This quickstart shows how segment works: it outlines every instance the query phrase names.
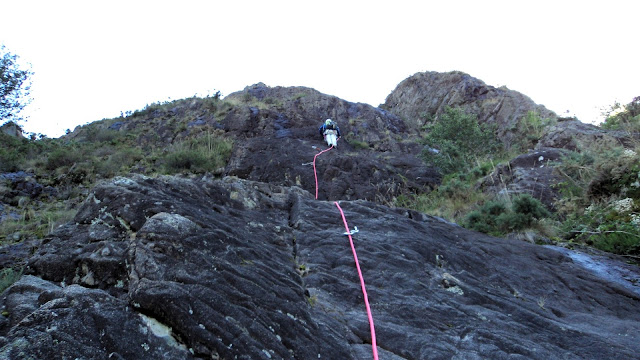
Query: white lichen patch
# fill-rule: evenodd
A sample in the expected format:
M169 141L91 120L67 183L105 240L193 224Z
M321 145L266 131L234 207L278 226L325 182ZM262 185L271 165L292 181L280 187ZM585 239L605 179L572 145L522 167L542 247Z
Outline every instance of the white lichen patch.
M152 334L166 341L167 344L173 347L181 350L188 351L185 345L179 343L173 335L171 328L166 325L161 323L154 318L147 316L143 314L138 314L141 318L147 329L151 331ZM148 333L144 330L140 330L145 334Z
M159 228L164 228L168 227L180 234L187 233L191 231L197 230L201 227L191 220L181 215L177 214L173 214L162 212L152 216L152 217L147 220L143 226L144 229L148 231Z
M128 178L118 176L113 179L112 183L117 186L129 187L133 187L138 184L134 181Z
M453 293L459 295L464 295L464 291L458 286L457 285L455 286L449 287L445 289L445 290Z

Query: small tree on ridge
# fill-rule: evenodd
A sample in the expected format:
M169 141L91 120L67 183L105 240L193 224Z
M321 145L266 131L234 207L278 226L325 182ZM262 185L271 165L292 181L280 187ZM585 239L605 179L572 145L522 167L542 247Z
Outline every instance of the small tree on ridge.
M18 117L19 112L30 102L30 89L31 85L30 78L33 73L28 69L21 68L17 61L19 57L7 51L4 45L0 45L0 125L10 121L16 122L22 119Z

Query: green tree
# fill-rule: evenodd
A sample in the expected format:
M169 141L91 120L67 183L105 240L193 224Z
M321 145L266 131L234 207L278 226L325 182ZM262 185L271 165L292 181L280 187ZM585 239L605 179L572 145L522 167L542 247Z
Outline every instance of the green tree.
M440 168L444 175L456 172L464 172L474 167L477 159L493 154L500 150L501 146L495 135L494 129L486 124L479 124L476 115L466 113L460 108L453 108L447 107L437 120L425 137L425 142L431 149L425 150L422 155L425 160Z
M17 121L22 119L18 117L19 112L30 102L30 88L31 84L30 80L32 73L30 69L22 68L18 62L18 56L7 51L4 45L0 45L0 125L10 121Z

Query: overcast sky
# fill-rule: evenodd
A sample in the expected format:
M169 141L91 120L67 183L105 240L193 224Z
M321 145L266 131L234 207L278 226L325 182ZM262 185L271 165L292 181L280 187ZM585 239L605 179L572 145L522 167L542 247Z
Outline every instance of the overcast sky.
M117 117L122 112L144 108L147 104L196 95L204 96L220 91L224 96L260 81L271 86L305 86L350 101L380 105L401 80L418 72L460 70L496 87L504 85L525 95L561 115L574 115L584 122L599 123L600 109L618 101L625 104L640 94L640 77L638 44L640 4L638 0L578 1L490 1L349 1L239 1L143 1L139 0L113 1L18 1L0 0L0 42L31 65L33 72L32 104L22 113L30 118L24 125L26 131L57 137L76 126L105 118Z

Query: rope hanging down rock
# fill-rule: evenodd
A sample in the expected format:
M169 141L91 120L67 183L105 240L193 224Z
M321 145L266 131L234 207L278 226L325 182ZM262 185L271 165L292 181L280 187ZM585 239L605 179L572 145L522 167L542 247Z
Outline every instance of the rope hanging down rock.
M370 327L372 344L372 348L374 360L378 360L376 340L375 332L372 314L370 308L364 280L360 267L350 230L347 223L344 213L340 206L338 202L334 202L340 212L345 227L346 233L344 233L348 235L357 270L360 280L361 287L363 294L368 318Z
M377 348L375 332L372 314L371 311L366 290L363 276L360 267L352 237L352 234L358 231L356 226L354 231L351 231L348 226L344 213L338 202L334 202L340 212L346 231L344 234L348 236L354 259L359 277L365 305L369 322L371 334L373 356L374 360L378 360ZM332 145L331 147L319 152L314 156L313 165L316 190L315 199L318 200L318 182L315 162L318 156L334 148Z

